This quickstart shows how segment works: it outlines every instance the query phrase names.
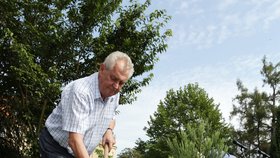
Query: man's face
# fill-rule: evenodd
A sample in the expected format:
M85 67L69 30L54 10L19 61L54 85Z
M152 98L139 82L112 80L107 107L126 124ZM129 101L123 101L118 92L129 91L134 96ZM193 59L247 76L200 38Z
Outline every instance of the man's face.
M112 70L106 70L106 68L104 64L101 64L99 72L99 87L102 98L104 99L113 95L117 94L121 89L124 84L128 79L128 72L122 72L120 68L121 67L123 66L124 62L122 61L118 61L115 65Z

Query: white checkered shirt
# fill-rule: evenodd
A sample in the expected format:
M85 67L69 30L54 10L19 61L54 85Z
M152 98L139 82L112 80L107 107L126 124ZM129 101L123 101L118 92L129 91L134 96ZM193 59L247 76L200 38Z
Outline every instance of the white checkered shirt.
M74 154L68 144L68 132L74 132L82 134L84 137L84 143L87 150L90 155L101 140L103 135L109 126L110 121L114 118L116 110L119 104L119 93L113 96L109 97L103 101L100 94L98 83L98 73L95 73L90 76L79 79L72 82L67 85L63 90L60 103L53 111L47 119L46 124L45 124L48 130L55 140L62 146L68 149L69 153Z

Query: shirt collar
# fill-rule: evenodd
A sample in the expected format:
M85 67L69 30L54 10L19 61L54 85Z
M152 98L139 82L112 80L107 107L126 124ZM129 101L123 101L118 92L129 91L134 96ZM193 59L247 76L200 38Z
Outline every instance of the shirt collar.
M96 73L94 73L93 78L93 83L94 81L93 85L94 97L94 99L100 99L98 98L102 99L99 88L98 76L98 72Z

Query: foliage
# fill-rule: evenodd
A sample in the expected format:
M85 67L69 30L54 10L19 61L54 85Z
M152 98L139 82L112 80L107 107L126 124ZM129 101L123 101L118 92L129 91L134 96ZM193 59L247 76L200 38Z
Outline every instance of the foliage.
M43 122L44 114L49 106L49 102L55 99L54 96L59 95L59 82L55 81L51 81L51 75L55 76L55 69L50 68L48 74L43 71L42 68L33 61L33 56L27 52L28 50L23 44L19 44L12 36L12 32L7 31L6 37L10 39L13 43L7 53L13 54L16 57L10 60L12 60L8 69L9 73L4 72L4 76L11 79L3 80L4 84L7 80L10 83L1 85L4 88L0 90L7 90L2 93L0 114L1 120L1 139L3 142L2 146L7 146L8 149L16 150L19 155L24 156L32 155L38 153L39 148L38 147L37 140L33 137L38 135L38 129L42 128Z
M278 107L276 114L275 132L275 136L274 134L271 139L273 140L271 146L272 150L271 148L272 151L271 154L272 155L270 156L275 158L280 156L280 108Z
M137 150L128 148L126 148L122 150L120 154L118 154L118 158L142 158L142 156Z
M209 126L207 126L207 134L212 134L218 131L223 131L220 137L226 140L226 142L230 141L230 129L223 121L221 113L219 112L218 105L215 104L213 99L208 97L206 93L203 89L199 88L198 84L190 84L176 91L172 89L168 91L164 101L160 101L157 110L148 122L149 127L145 127L147 134L150 138L147 142L141 141L137 142L138 147L136 148L140 153L146 157L166 157L170 154L170 150L167 145L167 140L171 138L178 137L181 133L186 131L189 126L194 128L198 128L198 125L205 121L208 121Z
M236 105L233 106L233 110L230 115L244 114L243 115L239 115L239 118L241 122L241 126L240 126L243 130L240 131L241 135L238 135L238 138L236 138L244 144L252 149L257 147L256 146L262 147L260 146L264 145L268 143L269 136L268 138L269 129L267 129L267 124L264 122L268 122L269 118L267 104L267 94L263 92L259 92L259 90L255 89L255 91L251 93L249 93L247 88L246 90L240 81L237 82L238 88L241 92L241 94L236 96L236 98L235 98L241 106L237 107ZM242 140L246 140L247 141L242 141ZM246 154L250 154L249 152Z
M274 65L273 63L269 62L266 61L266 57L264 57L263 60L263 67L261 73L263 76L263 83L268 85L271 89L273 91L269 94L267 103L269 107L269 114L271 117L271 121L270 132L271 140L270 138L271 143L270 154L272 158L276 158L280 157L279 148L279 144L280 140L279 133L278 134L276 130L280 128L278 122L280 121L276 118L278 118L277 113L280 107L280 62Z
M90 154L90 158L94 158L93 157L95 158L97 155L97 158L104 158L104 148L103 147L101 148L97 147L92 154L91 156ZM109 155L108 154L108 158L113 158L113 156Z
M1 153L0 157L4 157L2 150L11 151L19 157L38 157L38 135L46 118L58 101L60 93L60 88L72 80L89 75L98 70L98 66L110 52L117 50L125 52L132 58L135 66L135 73L132 78L124 88L121 94L121 104L132 103L136 98L136 94L140 92L140 88L149 84L152 78L153 74L149 72L158 60L158 55L166 50L167 46L166 41L171 34L171 30L163 30L163 28L170 18L164 10L157 10L153 11L149 14L145 13L151 2L148 0L141 4L134 1L130 1L127 6L121 6L121 0L98 0L94 1L90 0L82 0L78 1L70 0L43 0L39 1L7 0L2 0L0 7L0 72L1 76L0 83L0 117L1 121L0 128L0 144ZM143 75L148 72L146 76Z
M263 67L260 73L264 76L263 81L264 85L268 85L272 91L271 93L265 92L261 92L256 88L254 92L250 92L244 86L240 80L237 81L237 86L240 94L235 97L236 104L233 105L233 110L231 113L231 117L239 116L240 120L240 124L241 128L236 131L237 138L252 151L256 149L261 149L261 150L271 154L272 157L279 157L280 155L273 156L279 148L277 148L277 142L280 141L276 139L276 131L278 127L277 124L277 108L279 108L279 103L280 90L279 86L280 80L280 73L279 69L280 63L275 65L267 62L264 56L263 63ZM249 157L253 152L247 152Z
M223 131L216 131L213 133L209 133L209 124L206 122L202 122L196 127L192 127L188 124L186 131L179 134L178 137L172 139L167 142L169 147L171 150L169 157L172 158L203 158L201 157L208 158L222 158L227 150L227 148L225 144L225 139L221 138L220 136Z

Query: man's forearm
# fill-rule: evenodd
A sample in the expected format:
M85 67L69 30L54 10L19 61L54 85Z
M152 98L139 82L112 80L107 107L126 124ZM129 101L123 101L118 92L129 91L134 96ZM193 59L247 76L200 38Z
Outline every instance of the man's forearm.
M89 158L89 155L87 151L83 142L83 136L80 134L72 132L69 132L69 145L73 151L75 155L76 158Z
M115 126L115 121L114 119L112 120L111 121L108 127L108 128L105 132L103 136L102 143L103 146L106 146L107 143L109 147L109 152L113 147L113 146L115 143L115 139L113 134L113 130ZM109 130L110 129L112 130Z
M108 128L114 129L115 127L115 119L111 120L111 121Z

